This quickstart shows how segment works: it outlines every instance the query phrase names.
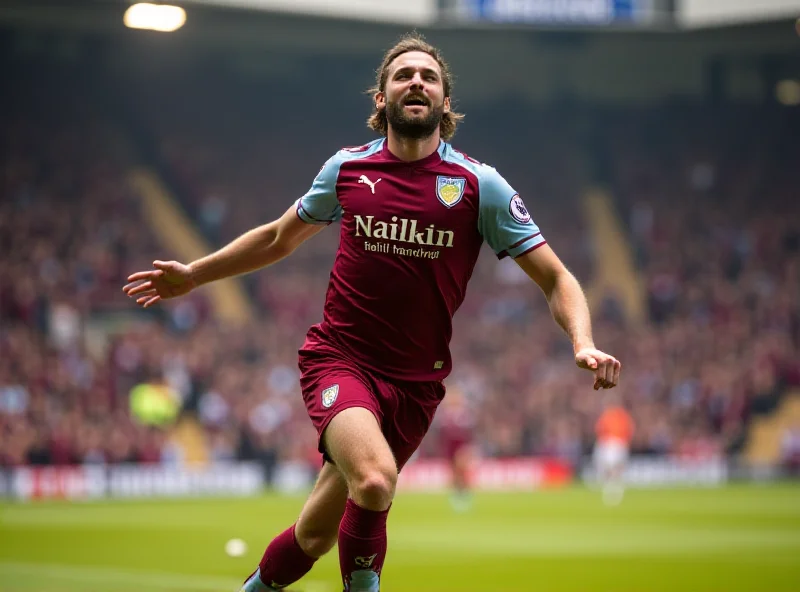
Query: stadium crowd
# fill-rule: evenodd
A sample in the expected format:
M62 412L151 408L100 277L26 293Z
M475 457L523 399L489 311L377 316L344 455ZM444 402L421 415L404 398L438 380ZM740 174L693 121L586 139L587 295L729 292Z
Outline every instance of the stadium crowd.
M181 450L171 441L169 423L149 422L131 412L130 393L138 384L161 384L185 414L192 414L203 427L211 460L244 458L317 460L315 436L300 399L295 355L308 326L319 319L338 232L333 227L301 248L290 260L246 279L261 318L244 328L218 325L202 291L146 314L136 311L120 291L127 274L169 254L161 250L124 178L134 158L117 127L77 106L68 123L7 113L0 134L3 149L0 164L0 282L0 466L118 462L181 462ZM772 410L787 386L800 386L800 202L797 198L799 153L788 139L799 134L797 115L759 113L758 126L729 126L738 114L713 117L698 108L684 113L605 113L600 129L608 179L629 230L646 292L649 317L641 324L628 323L620 306L608 303L595 313L595 341L623 361L623 382L617 390L637 423L633 451L654 454L711 455L741 450L750 416ZM478 263L467 299L456 317L453 350L456 370L446 383L466 394L476 416L476 441L484 455L552 454L577 463L593 444L593 426L606 396L591 390L591 380L574 366L570 345L551 318L545 300L511 260L498 261L486 248ZM157 144L162 165L212 244L218 244L286 209L300 189L286 183L291 162L275 165L266 142L239 149L217 136L189 137L167 128ZM587 286L591 282L593 257L601 257L580 220L579 196L584 178L576 144L545 111L523 123L538 130L524 162L505 162L499 150L492 162L517 186L552 247ZM435 438L427 439L421 454L437 455ZM273 161L270 171L258 164Z

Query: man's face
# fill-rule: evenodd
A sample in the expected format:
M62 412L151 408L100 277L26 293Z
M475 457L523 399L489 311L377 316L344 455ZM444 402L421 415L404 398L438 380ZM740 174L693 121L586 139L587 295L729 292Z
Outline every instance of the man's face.
M433 57L423 52L407 52L397 57L390 65L384 92L378 92L375 98L378 108L385 108L389 125L394 133L412 139L428 138L438 130L443 115L450 111L450 98L444 96L443 82L439 65Z

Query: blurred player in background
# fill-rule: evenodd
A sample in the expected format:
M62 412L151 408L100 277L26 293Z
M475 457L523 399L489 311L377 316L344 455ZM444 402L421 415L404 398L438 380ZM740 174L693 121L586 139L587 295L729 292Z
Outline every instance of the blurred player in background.
M597 476L602 488L603 501L608 505L616 505L622 502L624 494L624 474L629 454L630 443L634 432L634 422L617 397L610 396L605 403L605 407L595 426L596 436L596 444L594 452L594 462Z
M461 512L468 510L471 506L470 473L475 457L473 441L475 423L474 415L469 402L462 392L454 387L450 387L439 412L440 423L439 428L439 434L442 453L450 466L453 492L451 502L455 510Z
M421 442L445 393L443 381L451 370L450 344L453 315L464 300L466 288L484 240L500 258L510 255L545 294L554 318L571 339L576 365L591 372L594 389L615 387L619 379L620 362L594 347L588 307L581 286L547 244L521 198L495 169L469 158L448 145L462 116L451 110L451 75L438 50L417 36L409 36L390 49L378 71L369 126L383 137L361 147L340 150L324 164L309 190L277 220L251 230L217 252L189 264L155 261L153 269L132 274L124 291L145 307L182 295L203 284L262 268L283 259L333 221L341 221L340 241L329 284L322 322L310 328L299 354L301 388L307 411L319 434L319 449L326 461L297 522L275 538L267 548L258 567L242 586L244 592L282 589L303 577L320 557L337 545L344 588L348 592L378 592L387 548L386 526L399 472Z

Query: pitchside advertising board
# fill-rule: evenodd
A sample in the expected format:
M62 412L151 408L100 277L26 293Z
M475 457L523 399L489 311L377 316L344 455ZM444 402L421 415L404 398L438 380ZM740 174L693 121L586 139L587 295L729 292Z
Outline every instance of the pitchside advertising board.
M700 459L674 458L633 457L627 464L623 477L624 482L631 487L649 488L679 486L699 487L721 485L728 481L729 475L728 464L724 458L704 458ZM593 484L597 482L597 475L592 464L587 464L581 474L581 479L588 484Z
M589 26L618 25L644 25L656 23L666 13L657 9L664 4L663 0L452 0L443 6L443 17L462 22L487 22L509 24L585 25Z
M196 497L201 496L245 496L257 494L264 489L265 482L262 466L250 463L232 463L194 470L162 466L139 466L131 465L109 466L43 467L23 467L7 471L0 480L4 486L4 496L23 501L42 499L86 500L108 498Z
M257 495L269 487L287 493L306 492L313 484L316 472L306 463L282 463L272 469L272 483L267 484L263 467L255 463L240 462L219 464L201 468L127 465L123 466L21 467L0 474L0 495L23 501L45 499L87 500L109 498L171 498ZM475 487L482 490L509 491L517 490L530 491L542 488L562 486L573 480L572 467L560 460L529 458L502 459L485 459L475 465L471 476ZM450 467L445 461L424 459L408 464L400 476L398 488L402 490L423 491L445 491L450 485Z
M312 485L315 478L315 470L306 463L283 463L274 468L272 482L267 484L263 467L257 463L233 462L192 469L166 466L130 466L22 467L0 473L0 496L22 501L61 499L81 501L110 498L130 499L251 496L259 494L269 488L283 492L305 494ZM505 459L482 459L472 467L470 478L475 489L485 491L532 491L569 485L578 477L591 484L596 478L590 467L580 475L576 475L571 465L559 459L521 457ZM711 486L725 483L728 479L728 471L724 459L633 458L626 473L626 481L633 487L686 486ZM409 463L401 473L398 483L399 491L438 492L449 490L451 482L450 467L445 461L434 459L421 459Z

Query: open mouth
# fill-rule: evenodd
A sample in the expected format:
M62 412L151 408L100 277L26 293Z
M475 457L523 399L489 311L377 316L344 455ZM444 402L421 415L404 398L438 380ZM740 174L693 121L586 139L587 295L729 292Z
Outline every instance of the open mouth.
M405 106L427 106L428 104L426 100L422 98L418 97L410 97L405 100L404 103Z

